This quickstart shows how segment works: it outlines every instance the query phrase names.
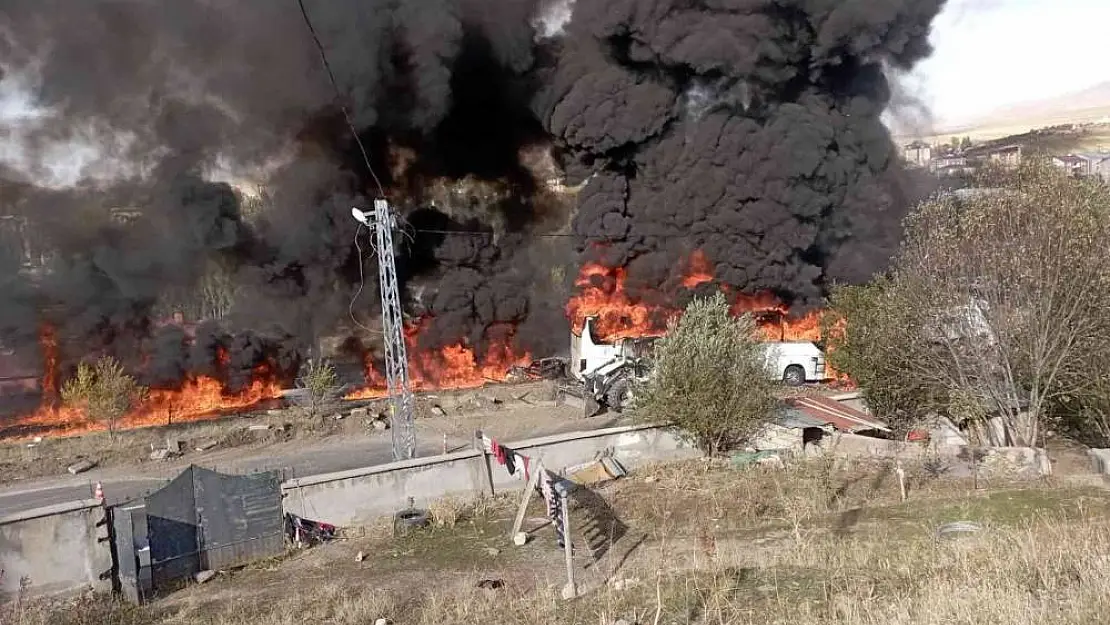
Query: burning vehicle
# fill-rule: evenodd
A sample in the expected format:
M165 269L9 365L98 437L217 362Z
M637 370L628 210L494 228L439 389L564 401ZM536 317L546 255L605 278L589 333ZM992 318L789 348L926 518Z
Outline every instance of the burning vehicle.
M586 415L591 416L606 408L618 413L631 404L634 382L646 380L652 373L651 354L653 343L658 337L621 338L611 343L598 341L592 328L597 318L586 318L581 334L571 332L571 347L570 370L573 377L581 383ZM770 341L765 344L768 374L794 388L807 383L819 383L828 380L824 351L815 343L807 341Z

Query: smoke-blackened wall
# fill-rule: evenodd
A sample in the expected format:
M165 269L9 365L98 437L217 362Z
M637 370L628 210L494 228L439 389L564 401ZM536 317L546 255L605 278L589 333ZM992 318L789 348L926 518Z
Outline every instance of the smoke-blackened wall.
M306 347L350 324L347 307L364 274L368 283L354 309L363 324L377 315L376 267L352 245L357 227L348 212L379 194L337 104L347 108L388 196L406 217L397 260L412 311L426 316L420 341L425 348L466 340L480 356L491 331L538 356L565 348L566 324L561 312L575 252L627 267L643 297L669 297L654 291L693 249L702 249L715 264L716 279L744 290L769 290L813 302L830 279L861 279L885 262L906 202L904 180L879 116L890 96L883 68L906 69L929 52L925 37L942 0L827 3L797 0L550 2L534 0L304 0L342 93L337 101L296 3L193 0L165 3L146 0L0 0L0 99L4 99L0 212L24 220L37 245L53 254L43 272L17 273L18 255L0 256L0 342L14 346L36 343L44 322L57 328L65 362L91 353L114 352L155 384L168 385L188 374L222 370L229 381L247 376L261 360L290 371ZM520 155L537 146L554 148L574 182L593 176L573 203L556 196ZM208 308L221 321L185 332L159 323L178 292L218 294ZM263 192L248 198L228 184L246 178L265 180ZM571 233L568 204L578 204Z

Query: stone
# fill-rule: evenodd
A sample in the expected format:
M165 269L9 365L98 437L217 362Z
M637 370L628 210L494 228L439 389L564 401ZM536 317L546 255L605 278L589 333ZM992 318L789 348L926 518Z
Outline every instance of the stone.
M657 481L657 478L654 476L647 476L644 480L643 479L644 483L653 483Z
M268 416L277 416L282 414L284 410L278 409L270 409L265 411Z
M251 425L246 428L250 431L266 431L270 430L272 426L268 424L255 424Z
M379 419L372 422L372 426L374 430L383 431L389 429L389 425L388 421Z
M347 416L342 413L333 413L329 418L336 421L344 419Z
M630 622L624 619L619 619L615 621L614 620L613 625L632 625Z
M563 586L561 590L561 596L563 600L570 600L576 598L578 595L576 584L570 583Z
M170 449L156 449L150 453L150 460L155 461L160 461L168 459L175 455Z
M523 546L527 544L528 540L528 535L524 532L517 532L513 538L514 545L519 546Z
M378 618L380 619L376 619L374 625L390 625L390 621L384 618Z
M96 462L86 459L77 462L66 468L68 472L75 475L89 470L96 466Z
M214 439L206 439L197 443L196 448L195 446L196 451L201 452L205 451L214 447L218 444L218 441Z
M202 584L208 582L216 576L216 571L208 570L204 570L195 574L195 580L198 584Z
M446 416L446 412L440 405L436 404L431 407L431 411L434 415L442 417Z
M353 418L365 418L369 416L369 409L366 407L357 407L359 408L354 408L349 411L349 415Z
M355 561L357 562L361 562L365 559L365 555L363 551L359 551L355 557Z
M183 442L182 440L170 437L166 437L166 449L174 453L181 453L183 450Z

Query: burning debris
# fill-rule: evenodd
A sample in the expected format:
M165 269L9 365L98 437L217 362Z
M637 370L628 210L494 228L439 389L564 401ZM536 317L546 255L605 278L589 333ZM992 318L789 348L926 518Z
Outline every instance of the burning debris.
M588 2L440 0L429 4L341 1L308 3L344 98L391 201L404 210L397 266L412 316L407 337L417 389L478 385L565 349L568 327L594 315L604 339L658 330L692 296L724 289L742 310L781 312L780 334L807 338L816 317L808 314L830 281L864 279L884 265L914 191L878 118L890 101L889 77L928 55L928 29L943 0L816 4L776 2ZM315 49L294 6L186 0L167 7L94 0L44 16L40 2L11 0L0 18L0 122L6 138L0 153L0 344L42 372L43 407L14 422L72 427L82 420L54 401L60 385L80 361L112 354L152 391L149 401L123 420L130 425L193 418L277 397L305 358L344 327L373 326L375 269L355 245L349 208L369 204L372 183L339 113ZM338 344L366 366L366 397L381 390L375 335L352 328Z

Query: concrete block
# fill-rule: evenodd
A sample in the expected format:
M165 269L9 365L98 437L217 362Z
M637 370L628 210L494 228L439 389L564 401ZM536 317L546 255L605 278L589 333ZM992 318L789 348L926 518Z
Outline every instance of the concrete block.
M201 452L205 451L214 447L218 444L218 441L213 439L206 439L198 443L196 447L196 451Z
M75 475L89 470L95 467L97 463L93 460L85 459L71 465L67 469L68 472Z
M96 526L104 521L105 513L99 500L86 500L51 506L0 517L0 562L5 573L0 580L0 595L12 596L19 591L20 579L27 576L31 583L28 592L33 595L75 594L89 590L111 591L111 580L102 576L112 570L111 548L108 540L99 540L104 530Z
M1093 472L1105 475L1110 473L1110 449L1089 449L1087 453L1090 460Z
M216 576L216 571L208 570L204 570L196 573L194 577L196 582L199 584L202 584L208 582Z

